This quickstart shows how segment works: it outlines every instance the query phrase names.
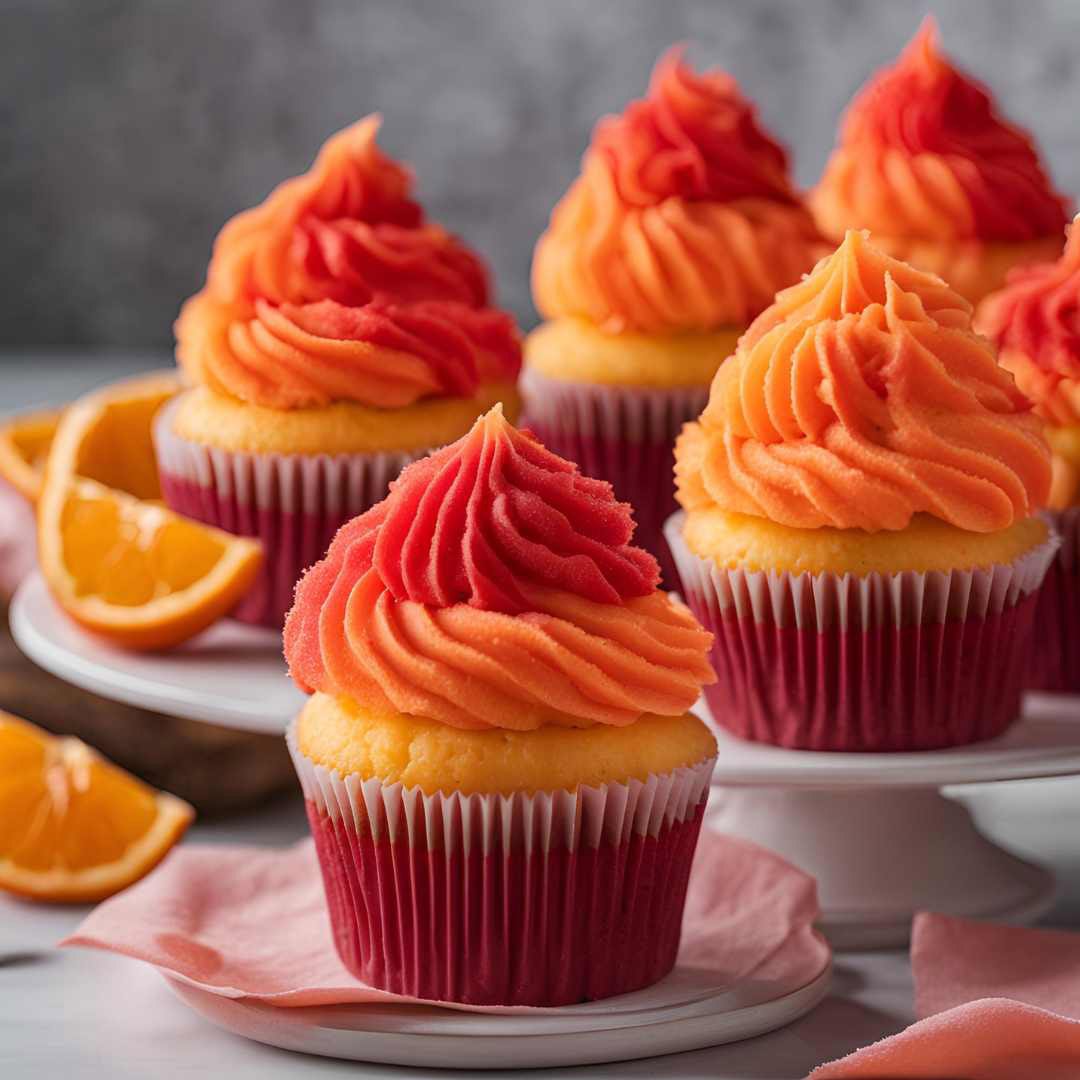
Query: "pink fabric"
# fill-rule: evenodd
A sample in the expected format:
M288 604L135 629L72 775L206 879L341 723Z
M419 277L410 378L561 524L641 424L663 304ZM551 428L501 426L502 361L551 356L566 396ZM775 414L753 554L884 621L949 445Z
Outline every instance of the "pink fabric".
M140 959L211 992L230 997L249 997L280 1006L414 1000L372 989L349 974L334 948L314 844L306 840L285 851L182 844L146 879L96 908L64 944L99 948ZM812 926L818 910L814 880L774 855L743 841L704 831L695 856L682 932L679 962L710 973L721 986L747 978L789 978L805 984L818 976L828 959L828 947ZM495 1012L499 1007L449 1006Z
M925 1018L900 1033L815 1070L811 1080L843 1080L849 1078L931 1080L1076 1080L1080 1075L1080 934L1010 927L923 913L914 922L911 952L916 986L916 1015Z
M10 597L21 582L34 566L36 559L36 533L33 510L22 495L0 480L0 597Z

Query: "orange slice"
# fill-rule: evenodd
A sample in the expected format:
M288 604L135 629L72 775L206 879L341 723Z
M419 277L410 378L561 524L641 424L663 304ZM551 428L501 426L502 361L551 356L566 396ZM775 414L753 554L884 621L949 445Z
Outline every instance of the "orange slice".
M193 522L152 502L143 501L90 480L53 474L50 469L38 506L38 563L52 594L67 614L87 629L127 648L142 650L166 648L184 642L226 614L252 586L263 556L258 542Z
M60 416L60 411L26 413L13 416L0 424L0 478L6 481L28 500L32 502L38 498L41 489L45 462Z
M107 897L140 879L154 867L179 839L195 815L187 803L169 794L156 791L104 759L79 739L53 736L28 723L0 711L0 888L29 898L58 902L93 902Z
M159 505L160 490L151 436L154 415L181 385L175 375L149 375L109 386L75 402L65 411L53 438L37 508L39 566L58 604L82 626L131 649L159 649L175 645L197 634L227 613L253 584L263 555L257 542L187 520Z
M62 422L57 428L48 452L47 472L86 477L140 499L160 499L161 493L151 432L154 419L159 409L183 387L179 376L173 372L156 372L114 383L80 398L64 412Z

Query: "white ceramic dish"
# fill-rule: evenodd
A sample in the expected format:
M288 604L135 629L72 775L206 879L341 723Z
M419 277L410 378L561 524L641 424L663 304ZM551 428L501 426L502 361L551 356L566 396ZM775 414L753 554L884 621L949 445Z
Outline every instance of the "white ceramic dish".
M830 972L828 967L808 985L796 986L756 980L719 990L697 986L692 972L675 972L656 987L600 1002L529 1014L487 1014L420 1006L345 1006L282 1008L244 999L228 999L172 978L166 980L177 996L210 1022L245 1038L308 1054L395 1065L476 1069L557 1067L639 1059L730 1043L778 1029L810 1011L827 994Z

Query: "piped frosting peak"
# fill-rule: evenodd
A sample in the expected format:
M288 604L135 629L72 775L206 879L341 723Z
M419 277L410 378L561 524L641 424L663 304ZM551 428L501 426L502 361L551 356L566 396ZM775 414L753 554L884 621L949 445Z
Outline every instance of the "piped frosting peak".
M615 501L609 484L581 476L576 466L549 452L529 434L512 428L497 406L456 443L405 469L386 500L341 529L324 559L301 580L285 631L286 655L294 678L306 689L348 696L368 705L412 713L462 727L535 727L545 723L629 723L644 713L682 714L712 675L706 657L710 637L684 608L656 589L659 570L653 557L630 544L633 525L628 506Z
M988 297L980 307L976 321L977 330L989 337L1001 350L1001 363L1013 372L1022 391L1035 402L1036 408L1050 423L1059 426L1080 425L1080 215L1069 229L1067 244L1060 260L1015 270L1002 290Z
M178 359L193 378L222 393L263 406L291 409L344 400L380 407L399 407L432 393L471 397L481 380L512 381L520 368L520 346L513 320L489 307L488 273L480 259L447 231L428 221L412 194L412 173L380 150L375 140L380 120L373 115L328 139L309 172L280 184L261 205L237 215L223 227L215 243L205 288L185 304L176 326ZM414 333L422 348L411 352L406 338ZM403 383L415 388L415 395L402 394ZM463 365L459 374L447 374L455 365Z
M674 48L659 60L645 98L631 103L621 115L601 119L583 161L582 173L553 212L549 228L538 244L533 265L533 288L538 307L547 317L581 317L608 331L676 332L746 324L776 293L810 267L820 251L818 235L791 182L786 151L759 125L755 111L730 75L718 70L697 74Z
M1002 530L1045 503L1050 477L1049 454L1038 419L986 341L971 331L970 305L935 276L915 269L876 250L864 234L851 230L833 255L821 261L807 280L781 293L743 336L734 356L720 368L700 422L686 426L677 448L678 498L687 509L709 506L761 516L795 528L839 527L872 530L905 528L915 513L928 513L958 527L979 532Z
M865 227L881 235L941 240L956 239L1021 242L1058 234L1065 223L1065 200L1052 189L1030 134L1001 117L987 89L952 65L939 49L935 22L928 18L894 65L879 72L852 101L841 127L839 143L811 200L819 222L828 234L840 236L847 227Z

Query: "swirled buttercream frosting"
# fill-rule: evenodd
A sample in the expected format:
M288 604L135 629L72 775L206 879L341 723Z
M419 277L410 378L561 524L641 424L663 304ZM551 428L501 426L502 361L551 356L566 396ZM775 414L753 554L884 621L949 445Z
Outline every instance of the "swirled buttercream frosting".
M633 528L629 505L616 502L609 484L582 476L576 466L549 452L527 432L513 429L496 406L459 441L407 468L392 485L388 498L341 529L324 558L301 579L285 630L285 651L292 676L301 687L466 728L534 728L546 723L627 725L644 714L682 715L713 676L706 656L711 639L684 607L656 588L660 571L652 556L630 544Z
M606 331L676 332L745 324L767 304L777 290L798 279L821 253L819 237L791 182L786 151L759 126L754 109L729 75L718 70L697 75L674 49L659 61L645 99L631 103L622 115L599 121L583 161L582 173L553 212L549 227L538 243L533 263L533 289L538 308L548 317L583 317Z
M1022 391L1035 403L1036 409L1052 426L1080 426L1080 215L1071 226L1065 251L1058 261L1013 271L1005 288L985 300L977 313L976 328L999 346L1002 364L1012 371Z
M912 268L872 247L865 234L851 230L835 253L820 262L808 279L782 292L742 336L735 354L718 371L701 421L686 426L678 442L676 470L679 500L689 510L716 506L798 528L837 527L871 531L904 529L916 513L927 513L960 528L980 533L1004 529L1045 503L1050 479L1050 460L1040 421L986 340L971 331L970 305L937 277Z
M1065 200L1053 190L1030 135L1001 117L986 88L953 66L938 48L935 24L928 19L894 65L879 72L852 101L842 123L838 145L811 200L819 225L828 234L839 238L848 227L865 228L882 235L940 240L1027 241L1059 234L1066 221Z
M519 336L510 318L490 308L487 271L478 256L440 226L428 222L412 195L411 172L381 152L375 141L379 118L369 117L328 139L308 173L279 185L261 205L239 214L224 226L215 243L204 289L185 305L176 326L178 359L192 377L218 391L254 404L289 409L342 400L377 406L401 406L428 395L471 396L483 379L514 381L520 366Z

